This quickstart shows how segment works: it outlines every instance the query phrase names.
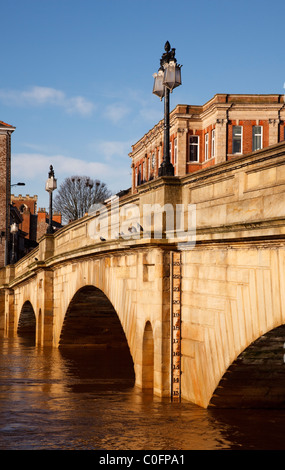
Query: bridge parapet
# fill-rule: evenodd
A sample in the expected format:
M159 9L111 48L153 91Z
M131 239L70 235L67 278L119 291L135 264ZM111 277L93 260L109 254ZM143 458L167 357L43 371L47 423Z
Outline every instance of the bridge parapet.
M14 277L20 277L25 274L29 271L31 265L35 265L39 259L39 247L38 247L32 251L14 265Z
M284 202L285 180L285 141L271 147L255 152L250 155L238 157L231 160L197 172L181 179L182 199L184 205L191 204L195 205L196 217L196 240L200 242L215 240L232 240L281 236L285 235L285 207Z

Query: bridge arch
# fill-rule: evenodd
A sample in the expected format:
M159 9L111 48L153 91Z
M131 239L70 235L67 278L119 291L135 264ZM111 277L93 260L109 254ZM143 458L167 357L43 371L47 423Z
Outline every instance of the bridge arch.
M27 300L24 303L21 309L18 322L17 329L17 335L22 338L29 341L32 345L36 344L36 331L37 325L35 312L31 302Z
M210 401L210 405L219 408L285 408L285 325L280 325L263 334L244 349L233 362L222 377Z
M118 315L109 299L102 290L92 285L86 285L78 290L73 296L68 306L63 322L59 344L60 347L74 345L95 346L99 346L111 348L126 347L128 346L127 340Z
M113 362L119 361L121 367L125 369L124 373L127 373L134 378L134 365L127 339L117 312L111 302L102 290L92 285L87 285L78 289L71 299L65 314L63 322L58 346L61 350L64 349L78 347L95 349L101 353L104 352L104 357L113 357Z

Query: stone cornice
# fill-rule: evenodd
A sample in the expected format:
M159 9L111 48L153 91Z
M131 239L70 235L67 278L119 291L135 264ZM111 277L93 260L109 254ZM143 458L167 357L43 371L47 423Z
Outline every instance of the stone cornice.
M216 164L216 165L211 167L196 171L195 173L189 174L180 178L182 184L193 183L204 180L221 175L225 176L225 173L231 172L249 166L259 163L262 163L271 159L285 157L285 141L278 143L266 148L247 155L243 155L232 159L232 160Z

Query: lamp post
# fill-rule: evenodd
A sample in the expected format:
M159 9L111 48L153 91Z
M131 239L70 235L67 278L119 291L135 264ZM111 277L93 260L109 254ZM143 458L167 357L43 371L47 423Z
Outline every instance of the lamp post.
M18 231L18 225L15 223L13 223L10 228L10 231L12 235L12 253L11 262L13 265L16 261L15 244L15 238L16 234Z
M54 172L53 167L54 166L50 165L50 170L48 175L48 179L46 182L46 191L49 192L49 223L47 229L47 234L51 234L53 233L52 220L52 210L53 212L52 205L52 195L53 191L57 188L57 181L54 177Z
M162 162L158 172L158 176L174 176L174 168L170 160L169 143L170 128L169 119L170 110L169 101L169 93L173 91L173 89L181 85L181 65L178 65L175 56L175 49L171 47L168 41L165 44L165 53L163 53L160 62L160 67L157 73L153 75L154 78L153 93L157 95L161 100L164 96L164 143L163 162Z

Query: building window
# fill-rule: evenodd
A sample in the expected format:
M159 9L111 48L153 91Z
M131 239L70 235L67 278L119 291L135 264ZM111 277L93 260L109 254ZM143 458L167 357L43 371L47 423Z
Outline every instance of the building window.
M208 151L209 141L209 137L208 133L206 134L205 135L205 160L208 160Z
M197 135L193 136L190 136L189 145L189 161L192 162L198 162L199 160L199 136L195 136Z
M262 129L263 131L262 126L253 126L253 139L252 150L254 151L262 149Z
M232 150L233 154L239 153L240 155L242 152L242 126L233 126L233 148Z
M135 171L135 186L137 186L137 178L138 170L136 166Z
M174 165L178 164L177 163L177 138L175 138L174 143Z
M172 143L170 140L169 145L169 152L170 160L172 163Z
M215 155L215 129L213 129L211 135L211 157L214 157Z
M153 151L151 159L151 164L153 170L155 166L155 154Z

